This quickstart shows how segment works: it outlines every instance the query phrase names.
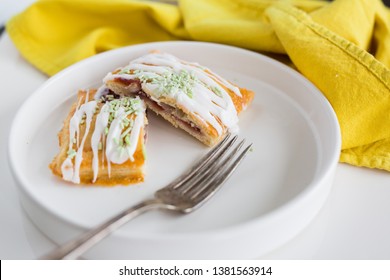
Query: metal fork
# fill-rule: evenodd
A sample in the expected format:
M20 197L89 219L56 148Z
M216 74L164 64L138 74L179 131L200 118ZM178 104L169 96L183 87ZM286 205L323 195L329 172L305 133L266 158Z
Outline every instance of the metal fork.
M244 143L245 139L238 144L234 146L238 136L232 137L229 133L217 146L212 149L181 176L163 188L155 192L154 198L147 200L127 209L99 226L83 234L78 238L67 243L57 248L40 259L75 259L79 257L94 245L114 231L135 217L149 210L156 209L163 209L175 211L181 213L190 213L201 206L219 190L223 183L228 179L251 148L252 144L248 145L239 155L237 155Z

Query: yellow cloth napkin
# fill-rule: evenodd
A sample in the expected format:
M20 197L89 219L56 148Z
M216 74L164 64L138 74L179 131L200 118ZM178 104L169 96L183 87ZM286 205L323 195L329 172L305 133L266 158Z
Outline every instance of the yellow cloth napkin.
M296 68L319 88L331 103L338 117L342 133L342 148L340 161L360 166L390 170L390 69L390 11L378 0L336 0L332 2L303 0L180 0L178 6L146 1L114 0L41 0L10 20L7 25L7 31L17 47L27 60L44 72L51 75L77 61L100 52L123 46L153 41L180 39L218 42L269 53L286 54Z

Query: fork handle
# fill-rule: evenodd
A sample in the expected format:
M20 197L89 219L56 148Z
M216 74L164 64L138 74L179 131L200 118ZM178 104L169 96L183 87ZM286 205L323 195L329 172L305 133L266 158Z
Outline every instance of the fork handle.
M164 205L158 199L151 199L140 203L120 213L97 227L86 232L77 238L68 242L58 247L49 253L40 258L46 260L71 259L76 259L92 247L114 231L122 226L132 219L145 212L154 209L164 208Z

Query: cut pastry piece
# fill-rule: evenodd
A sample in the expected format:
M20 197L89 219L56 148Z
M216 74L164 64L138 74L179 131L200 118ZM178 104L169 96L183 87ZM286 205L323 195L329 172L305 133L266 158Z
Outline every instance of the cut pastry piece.
M219 142L228 131L237 132L238 128L238 114L248 106L254 97L254 93L244 88L240 88L221 77L207 68L195 63L186 62L166 53L151 53L131 61L128 65L108 74L104 79L105 85L114 92L122 96L131 96L136 95L145 101L147 107L163 117L176 127L181 128L208 146L212 146Z
M73 104L61 130L58 135L60 148L59 154L55 157L50 165L52 172L67 181L75 183L94 183L108 185L137 183L144 181L144 165L145 157L144 148L146 119L144 102L139 98L127 97L116 99L114 95L108 93L104 98L94 98L97 90L79 91L77 101Z

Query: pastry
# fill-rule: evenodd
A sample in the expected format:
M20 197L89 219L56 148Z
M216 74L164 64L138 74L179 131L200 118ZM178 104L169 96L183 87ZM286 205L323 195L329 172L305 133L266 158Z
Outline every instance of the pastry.
M105 185L127 184L140 182L144 181L144 165L145 157L144 148L146 119L144 102L138 97L127 97L119 98L106 90L105 94L97 96L95 89L85 91L79 91L77 101L73 104L61 130L58 135L60 150L50 165L52 172L66 181L86 184L93 183Z
M208 146L212 146L219 142L229 132L238 132L238 114L250 104L254 96L252 91L238 87L207 68L196 63L192 63L181 60L172 55L165 53L153 52L133 60L129 64L110 73L104 79L105 86L120 96L138 96L145 101L147 107L161 116L175 126L184 130Z

